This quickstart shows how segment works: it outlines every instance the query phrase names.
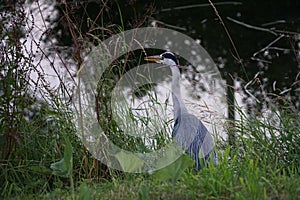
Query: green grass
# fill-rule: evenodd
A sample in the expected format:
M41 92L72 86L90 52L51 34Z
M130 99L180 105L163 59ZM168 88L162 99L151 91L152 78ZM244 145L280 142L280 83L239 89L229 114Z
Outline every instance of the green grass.
M220 164L216 167L212 166L196 174L192 171L186 170L178 179L175 183L168 181L161 181L150 175L137 174L135 175L129 174L124 177L115 179L114 181L104 181L101 183L94 183L90 181L88 184L83 183L84 187L77 187L76 198L83 197L86 193L90 198L99 199L299 199L299 189L300 183L299 174L296 173L295 168L291 167L287 172L279 170L273 164L262 166L255 160L247 158L243 160L238 160L236 156L229 160L227 159L229 155L227 150L221 160ZM39 197L48 199L65 198L71 198L71 195L65 191L57 191Z
M8 162L8 166L4 168L3 164L1 170L5 175L6 180L2 194L5 198L30 199L34 198L41 199L142 199L300 199L299 154L299 145L295 142L299 141L299 122L292 117L291 113L285 110L280 113L281 126L282 131L276 140L270 134L267 138L263 135L278 129L266 120L263 122L257 119L245 119L239 123L237 121L237 130L240 134L237 137L238 146L236 150L232 151L227 146L224 150L219 148L219 164L216 166L212 165L208 168L206 168L197 173L188 167L182 172L174 171L175 180L171 177L162 178L160 172L156 172L150 175L146 174L115 173L109 178L96 179L96 176L88 178L83 174L77 172L84 171L84 167L80 163L80 159L84 155L74 154L74 163L75 169L73 175L75 182L75 194L72 196L69 180L62 177L51 175L49 169L47 162L41 161L37 167L37 161L21 160L13 166L13 161ZM287 144L293 145L293 151L288 152L282 151L276 149L285 148ZM46 177L53 177L53 182L51 187L49 187L49 181ZM73 143L75 151L80 150L81 146L77 146ZM93 163L89 161L89 169L91 169ZM261 136L259 140L254 138L259 134ZM290 138L296 144L290 144ZM167 169L172 173L172 166ZM60 149L63 153L64 146Z

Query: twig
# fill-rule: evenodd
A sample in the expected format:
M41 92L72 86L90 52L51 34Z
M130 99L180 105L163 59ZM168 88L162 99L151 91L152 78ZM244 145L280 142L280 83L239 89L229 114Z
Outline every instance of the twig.
M251 57L251 60L260 62L264 63L273 64L271 63L273 62L269 61L262 59L254 57Z
M110 1L106 0L107 1L103 2L103 5L99 13L98 14L90 27L88 32L94 29L94 27L96 23L96 22L102 14L103 12L107 7L106 7L108 2Z
M241 61L241 59L236 47L232 38L226 26L218 12L218 11L215 6L212 2L211 0L208 0L219 20L222 25L223 26L228 38L229 38L231 44L233 48L235 53L235 57L237 58L239 63L242 64Z
M255 99L258 103L261 103L254 95L250 93L248 89L247 89L249 85L255 82L257 78L260 73L261 72L257 72L252 80L247 83L244 87L245 92L250 96Z
M257 30L261 31L268 32L276 36L279 34L277 33L276 32L266 28L263 28L247 24L243 22L241 22L237 20L233 19L229 17L227 17L228 20L240 25L248 28L251 29Z
M166 12L176 10L180 10L193 8L206 7L210 6L212 4L206 3L202 4L196 4L192 5L180 6L172 8L166 8L161 10L161 12ZM226 5L242 5L242 2L236 2L233 1L229 2L219 2L214 4L215 6Z
M61 85L62 83L62 87L66 90L67 95L68 93L69 98L71 98L71 94L69 93L67 88L59 74L57 70L51 61L46 55L42 49L40 47L41 52L43 53L50 63L50 65L56 74L60 82ZM52 40L50 40L50 42L54 49L56 53L63 65L66 70L69 74L74 83L76 83L76 82L68 68L66 64L63 60L61 54L59 53ZM46 24L46 22L44 18L43 13L41 9L41 6L38 0L37 3L37 4L39 12L40 13L43 24L46 30L49 30ZM39 44L35 42L37 41L33 41L36 43L37 46Z
M282 23L286 23L286 20L278 20L274 21L262 24L262 26L269 26Z
M274 44L280 40L280 39L284 37L284 35L280 35L280 36L276 38L276 39L271 42L266 46L260 50L254 53L253 55L254 57L258 54L266 50L267 49L268 49Z
M183 31L187 31L186 28L181 27L168 24L164 22L156 20L153 20L151 24L155 27L158 25L156 24L161 24L167 27Z

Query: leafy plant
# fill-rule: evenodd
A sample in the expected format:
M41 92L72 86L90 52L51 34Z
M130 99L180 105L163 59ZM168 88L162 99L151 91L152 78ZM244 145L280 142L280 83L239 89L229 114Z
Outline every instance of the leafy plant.
M74 189L73 170L73 149L70 141L68 137L65 137L66 144L64 152L64 157L59 161L51 164L51 166L50 166L53 171L54 174L58 176L64 177L68 177L70 181L71 189L73 195L74 193Z

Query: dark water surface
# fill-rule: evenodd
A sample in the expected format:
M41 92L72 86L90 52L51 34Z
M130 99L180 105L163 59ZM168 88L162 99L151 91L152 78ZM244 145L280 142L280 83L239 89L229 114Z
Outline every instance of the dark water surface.
M213 1L216 10L211 6L209 1L200 0L176 1L137 1L133 0L119 1L75 1L71 0L66 2L56 1L54 11L43 18L52 22L50 34L44 38L46 42L54 38L55 44L65 50L66 57L76 57L76 46L68 25L68 20L74 24L84 40L89 40L88 34L99 35L103 33L108 37L112 34L118 32L118 27L124 30L140 27L155 26L173 29L200 41L201 45L206 49L218 66L223 78L227 80L228 85L233 85L238 81L241 88L234 89L243 90L246 95L244 100L249 109L260 108L259 101L265 101L269 102L282 97L291 102L300 109L300 22L300 1L296 0L283 1L279 0L269 0L261 1L257 0L223 1ZM53 6L53 2L40 1L40 5L48 4ZM104 29L95 31L90 27L104 27ZM55 20L50 20L54 12L58 12ZM68 10L69 19L63 14ZM247 101L255 97L258 101ZM217 16L216 9L219 15Z
M157 26L177 30L195 39L199 39L202 45L209 53L217 64L224 78L233 77L235 81L240 81L243 87L252 80L254 84L249 84L246 91L252 94L259 100L266 101L280 97L285 97L292 102L298 108L300 108L300 92L299 87L300 73L300 1L295 0L281 1L260 1L256 0L246 1L215 1L213 2L228 31L232 40L231 41L215 11L208 1L188 0L190 1L130 1L119 1L116 3L109 2L106 6L102 19L97 20L97 23L125 25L125 29L129 29L134 27ZM78 5L74 11L74 16L85 18L88 14L91 19L95 18L104 4L90 1ZM64 45L71 45L70 37L66 34L58 40ZM82 31L88 31L88 26L83 19L82 27ZM58 4L58 9L62 9L62 5ZM254 105L248 105L252 108L256 106L254 102ZM70 1L70 7L75 4ZM61 28L61 25L56 28Z

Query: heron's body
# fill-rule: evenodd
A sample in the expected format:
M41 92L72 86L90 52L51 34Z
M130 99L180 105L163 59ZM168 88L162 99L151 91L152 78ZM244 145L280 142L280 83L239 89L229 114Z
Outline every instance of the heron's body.
M206 128L200 120L193 115L188 113L186 113L181 116L175 119L175 123L173 131L173 136L177 142L195 162L195 168L198 170L202 168L207 166L207 161L209 161L211 152L213 152L212 158L214 163L216 164L216 155L215 151L213 147L214 145L212 137Z
M198 170L206 166L208 161L212 158L214 163L217 164L217 158L216 153L214 147L214 142L213 138L204 125L197 117L193 115L188 112L186 107L182 100L180 88L180 72L178 66L178 62L175 56L170 52L166 52L158 56L151 56L146 58L146 60L153 61L160 63L165 64L169 66L172 72L172 94L174 113L174 118L175 122L174 127L172 134L176 141L181 147L195 162L195 168Z

